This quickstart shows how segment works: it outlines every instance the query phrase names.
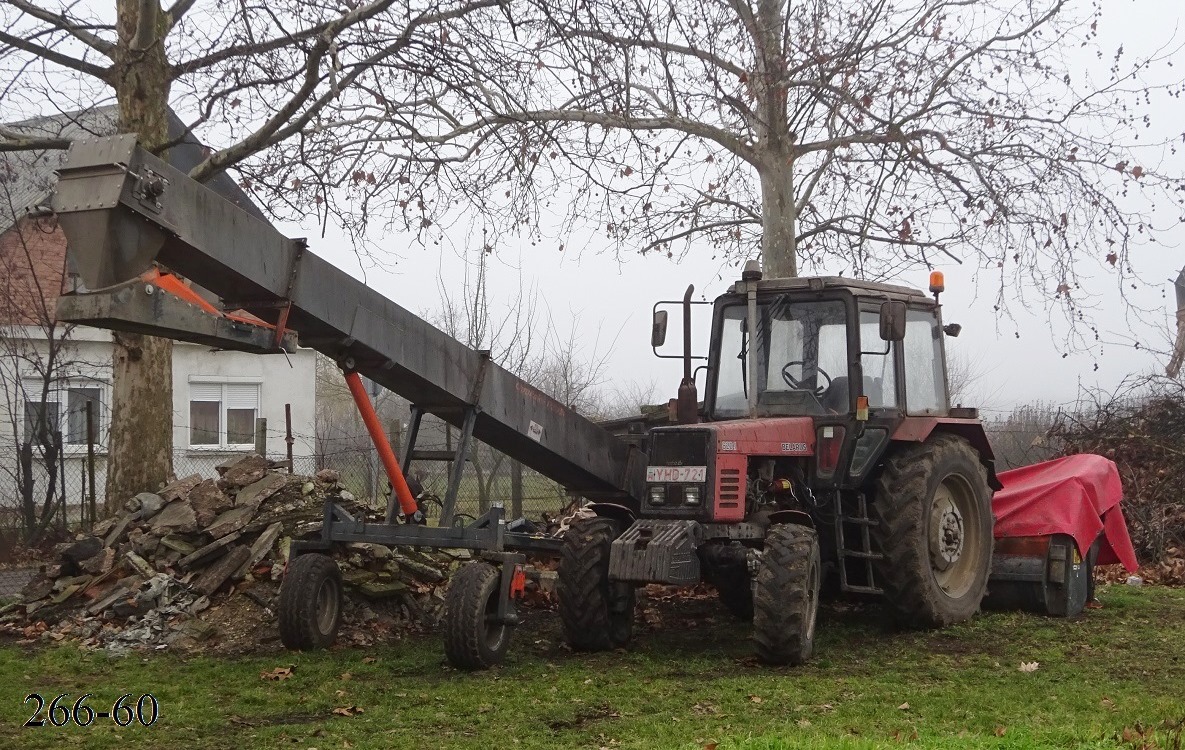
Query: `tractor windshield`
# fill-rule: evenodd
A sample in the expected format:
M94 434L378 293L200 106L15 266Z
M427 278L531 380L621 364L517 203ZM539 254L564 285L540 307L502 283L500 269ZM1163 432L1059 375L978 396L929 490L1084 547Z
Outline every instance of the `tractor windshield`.
M713 417L726 419L747 416L749 388L756 388L758 414L763 416L782 415L819 415L849 412L847 323L844 303L840 301L792 301L784 295L759 302L755 336L748 331L746 305L738 304L724 307L716 373ZM749 346L756 347L756 373L749 373Z

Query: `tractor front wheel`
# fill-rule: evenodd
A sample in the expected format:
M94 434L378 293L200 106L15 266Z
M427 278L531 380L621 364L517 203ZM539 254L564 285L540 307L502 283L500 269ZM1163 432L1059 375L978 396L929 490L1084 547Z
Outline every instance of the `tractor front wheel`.
M775 665L800 665L812 656L821 581L821 558L817 534L814 529L794 524L773 525L768 532L753 588L753 638L758 658L765 663Z
M332 557L317 552L296 556L290 561L280 589L278 608L280 634L283 645L292 650L309 650L326 648L334 643L341 617L342 580L340 570Z
M564 537L557 582L558 608L566 639L573 649L583 651L602 651L626 645L631 637L635 602L635 592L633 583L611 581L608 573L611 544L622 533L617 522L606 518L593 518L573 524Z
M993 539L992 492L988 484L987 473L976 450L965 439L952 435L941 435L899 451L885 462L871 516L878 522L872 529L873 541L883 557L877 564L878 580L898 621L908 627L941 627L969 619L978 609L986 590L991 561Z

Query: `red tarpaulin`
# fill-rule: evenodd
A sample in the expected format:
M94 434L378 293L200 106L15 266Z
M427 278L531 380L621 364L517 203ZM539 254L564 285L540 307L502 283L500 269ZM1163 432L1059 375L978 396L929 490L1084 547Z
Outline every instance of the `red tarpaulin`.
M997 476L1004 487L993 496L993 509L996 519L995 538L1050 535L1057 533L1071 535L1076 541L1080 554L1084 555L1102 531L1103 535L1097 564L1121 563L1130 571L1135 571L1138 565L1120 506L1122 486L1115 464L1102 456L1084 454L1070 456L1001 473Z

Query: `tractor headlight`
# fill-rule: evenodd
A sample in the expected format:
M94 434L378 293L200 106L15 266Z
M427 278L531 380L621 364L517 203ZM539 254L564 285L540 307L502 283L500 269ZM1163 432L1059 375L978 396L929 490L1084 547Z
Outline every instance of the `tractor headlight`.
M701 504L700 487L697 485L689 485L684 488L684 504L693 506L697 506Z
M666 494L666 489L664 485L652 485L650 488L649 500L651 505L661 505L665 504Z

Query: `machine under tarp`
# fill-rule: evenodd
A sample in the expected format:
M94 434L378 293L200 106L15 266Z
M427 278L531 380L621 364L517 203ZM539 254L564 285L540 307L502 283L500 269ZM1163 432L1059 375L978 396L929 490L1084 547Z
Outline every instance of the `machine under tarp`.
M1121 563L1131 572L1139 567L1121 509L1122 486L1115 463L1101 456L1083 453L1000 473L998 477L1003 486L993 497L993 509L996 519L994 535L998 538L1067 534L1073 537L1082 555L1103 533L1097 564Z

